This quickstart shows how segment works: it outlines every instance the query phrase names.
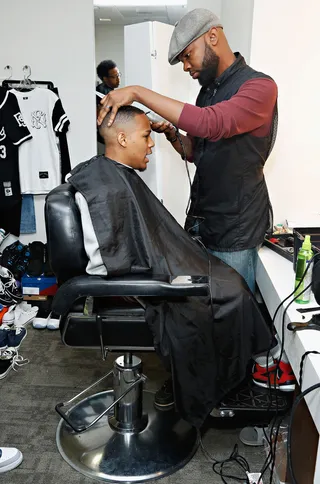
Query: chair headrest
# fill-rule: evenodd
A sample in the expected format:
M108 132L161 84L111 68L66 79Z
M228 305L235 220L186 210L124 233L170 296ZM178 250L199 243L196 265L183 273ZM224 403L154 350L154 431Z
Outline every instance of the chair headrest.
M52 270L55 274L59 282L59 284L75 276L84 274L88 261L84 246L80 213L75 201L75 189L71 184L65 183L52 190L46 197L45 210L45 216L48 250L48 254Z

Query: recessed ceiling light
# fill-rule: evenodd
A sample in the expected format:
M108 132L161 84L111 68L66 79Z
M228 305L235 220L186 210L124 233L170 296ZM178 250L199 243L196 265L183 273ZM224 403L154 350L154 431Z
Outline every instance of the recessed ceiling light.
M99 20L103 22L108 22L112 20L109 18L100 18Z
M116 0L118 1L112 0L94 0L94 4L101 7L105 7L107 6L111 7L130 6L135 6L133 7L142 6L164 6L162 5L171 6L179 6L187 4L187 0Z

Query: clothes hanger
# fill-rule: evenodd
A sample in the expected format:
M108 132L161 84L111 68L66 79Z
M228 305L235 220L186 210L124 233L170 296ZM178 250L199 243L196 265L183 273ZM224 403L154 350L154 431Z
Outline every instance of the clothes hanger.
M23 68L24 77L23 78L20 82L20 83L16 89L21 92L28 91L35 89L37 87L35 83L31 80L30 81L31 71L31 67L27 65L26 64Z
M14 87L14 85L18 85L17 90L30 90L35 88L40 85L47 86L48 89L54 91L54 85L52 81L31 81L30 78L31 74L31 70L30 66L23 66L24 75L24 79L11 79L11 77L3 81L2 86L7 89L10 89ZM11 66L6 66L5 69L9 67L12 70Z
M7 74L7 71L9 71L9 75L7 76L6 76L4 81L8 81L7 82L12 78L12 67L10 65L6 65L4 68L4 70Z

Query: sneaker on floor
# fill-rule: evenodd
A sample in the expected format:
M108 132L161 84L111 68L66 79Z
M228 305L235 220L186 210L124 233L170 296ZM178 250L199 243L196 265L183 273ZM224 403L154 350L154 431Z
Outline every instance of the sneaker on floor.
M5 284L2 281L0 277L0 304L3 306L8 307L15 303L15 302L6 290Z
M28 324L32 322L36 316L38 312L39 308L35 306L25 305L22 303L16 306L15 315L15 326L18 327L24 327Z
M13 363L14 359L18 354L16 350L11 348L3 351L0 351L0 380L6 377L13 367Z
M17 303L22 301L22 293L11 271L4 267L0 266L0 279L4 287L7 294L11 299L13 303ZM3 304L8 306L11 304Z
M47 324L49 323L50 319L50 314L47 318L43 318L37 317L33 320L33 328L38 329L43 329L47 328Z
M14 324L15 322L15 311L16 305L14 304L9 307L8 307L6 312L3 314L2 319L1 321L3 325L7 325L9 326ZM1 314L0 312L0 316L1 318Z
M267 368L259 365L256 362L253 367L252 377L255 384L261 387L275 389L283 391L288 392L294 391L295 387L295 378L290 365L281 361L280 361L278 370L276 362Z
M162 387L156 392L154 402L155 406L160 409L164 410L172 408L174 405L173 383L173 382L171 377L170 379L166 380Z
M241 431L239 435L239 438L242 443L249 446L262 446L264 443L264 431L262 427L246 427L241 430Z
M0 380L5 378L8 374L12 368L13 365L12 358L10 359L2 359L0 355Z
M0 352L6 349L8 345L8 332L9 328L1 328L0 331Z
M15 371L17 371L19 367L23 366L29 363L29 360L24 358L19 354L17 349L8 347L6 350L0 352L0 379L5 378L12 368Z
M13 469L19 466L21 463L23 459L23 455L22 454L19 450L15 448L5 447L0 447L0 473L4 473Z
M21 327L14 327L16 328L7 330L8 346L14 348L18 349L23 341L27 334L27 330L25 328Z
M58 330L59 328L60 322L60 318L58 318L50 316L47 323L47 329L52 330Z

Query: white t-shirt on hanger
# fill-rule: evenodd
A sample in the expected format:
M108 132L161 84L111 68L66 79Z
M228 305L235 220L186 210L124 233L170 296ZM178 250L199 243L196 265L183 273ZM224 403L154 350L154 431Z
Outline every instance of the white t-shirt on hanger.
M57 95L49 89L37 88L27 92L21 92L14 89L11 91L17 98L22 116L32 136L32 141L21 146L19 154L19 166L21 193L28 194L46 194L61 183L61 178L60 157L59 150L57 145L58 141L57 134L60 132L66 132L70 123L66 114L63 109L61 101Z

